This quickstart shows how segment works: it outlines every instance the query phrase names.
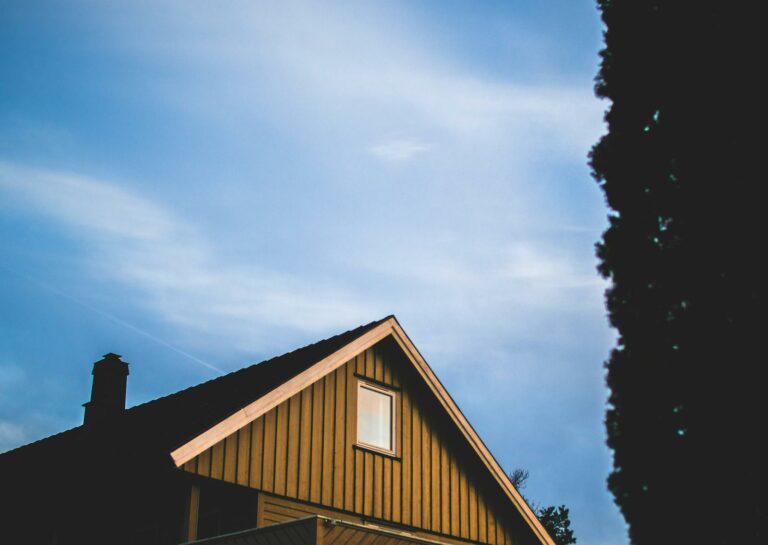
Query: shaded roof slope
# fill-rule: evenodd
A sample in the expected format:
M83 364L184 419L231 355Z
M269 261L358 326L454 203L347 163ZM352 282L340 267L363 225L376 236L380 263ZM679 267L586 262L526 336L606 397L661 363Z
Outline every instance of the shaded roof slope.
M168 459L168 452L290 379L388 319L390 316L279 356L155 400L128 409L118 425L111 427L110 431L118 433L123 447L130 445L131 452L139 449L148 454L156 454ZM22 457L52 454L56 451L78 447L106 430L98 428L90 429L82 425L69 430L7 452L0 455L0 465L18 457Z

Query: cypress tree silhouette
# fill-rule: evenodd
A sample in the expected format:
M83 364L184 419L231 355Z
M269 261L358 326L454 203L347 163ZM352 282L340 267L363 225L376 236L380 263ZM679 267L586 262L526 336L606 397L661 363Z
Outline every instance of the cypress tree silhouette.
M629 525L630 537L635 545L667 543L766 543L768 516L765 439L766 407L762 372L767 357L762 337L766 331L766 271L762 153L765 89L757 15L755 7L723 3L664 0L598 0L606 30L596 94L612 101L606 116L608 132L592 150L590 163L610 209L609 226L597 248L600 272L612 282L606 297L610 320L620 337L606 365L610 395L606 421L609 445L614 454L614 467L607 484Z

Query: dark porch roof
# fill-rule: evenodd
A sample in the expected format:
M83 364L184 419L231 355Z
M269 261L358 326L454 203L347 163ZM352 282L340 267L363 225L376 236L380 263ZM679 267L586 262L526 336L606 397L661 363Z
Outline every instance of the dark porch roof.
M313 515L300 519L190 542L188 545L320 545L336 543L347 545L404 545L408 544L427 545L445 545L444 542L418 537L405 532L381 527L350 522L319 515Z

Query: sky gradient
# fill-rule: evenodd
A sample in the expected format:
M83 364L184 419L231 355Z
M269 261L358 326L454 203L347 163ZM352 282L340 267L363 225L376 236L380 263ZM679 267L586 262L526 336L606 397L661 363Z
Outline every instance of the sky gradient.
M606 225L603 198L588 171L586 153L603 131L603 104L592 93L602 29L593 2L222 2L6 2L0 9L0 315L0 452L79 424L89 395L91 364L109 350L131 363L128 404L140 403L394 313L505 469L527 468L531 475L524 494L543 505L568 504L580 545L626 543L625 526L604 485L611 464L603 424L606 397L603 364L614 341L603 307L604 282L595 271L594 243Z

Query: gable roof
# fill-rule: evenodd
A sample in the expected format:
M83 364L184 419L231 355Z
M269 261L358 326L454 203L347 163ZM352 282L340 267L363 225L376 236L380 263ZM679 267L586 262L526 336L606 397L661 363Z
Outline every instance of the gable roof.
M184 390L128 409L112 434L119 435L120 448L130 447L130 452L150 457L166 465L180 466L230 434L244 426L386 337L393 338L502 490L540 541L548 545L555 545L537 518L407 335L393 315L382 319ZM0 455L0 467L15 458L46 456L62 450L75 451L93 443L95 434L100 431L81 426Z
M390 336L395 340L430 390L436 397L451 419L511 502L541 542L550 545L554 543L538 519L514 486L507 475L482 441L450 395L400 325L393 315L368 325L346 344L307 367L273 389L234 412L196 437L175 449L171 454L175 464L180 466L220 441L264 414L279 404L344 364L351 359L385 338Z
M197 436L231 414L272 390L390 318L387 317L268 360L249 366L228 374L166 396L129 408L119 423L120 432L125 439L140 435L142 450L160 451L166 459L169 452ZM101 430L90 430L83 425L0 454L0 463L23 456L40 455L64 449L78 448Z

